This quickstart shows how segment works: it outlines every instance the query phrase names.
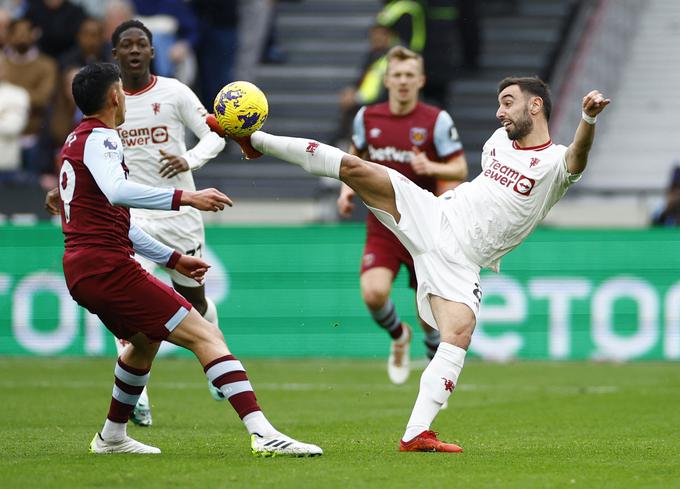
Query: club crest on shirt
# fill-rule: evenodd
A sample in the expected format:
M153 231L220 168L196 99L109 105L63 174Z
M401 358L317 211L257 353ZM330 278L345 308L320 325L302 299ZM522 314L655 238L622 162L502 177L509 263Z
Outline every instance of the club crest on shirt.
M417 146L424 144L427 138L427 129L420 127L412 127L410 129L409 136L411 143Z
M374 127L369 130L369 137L374 138L374 139L379 137L381 135L382 131L381 129L377 127Z
M535 180L524 176L520 176L515 185L513 190L522 195L528 196L533 188L535 184Z
M530 161L530 168L532 168L537 165L540 161L539 158L532 157Z
M161 103L152 103L151 105L154 115L155 115L159 114L161 105L159 104Z

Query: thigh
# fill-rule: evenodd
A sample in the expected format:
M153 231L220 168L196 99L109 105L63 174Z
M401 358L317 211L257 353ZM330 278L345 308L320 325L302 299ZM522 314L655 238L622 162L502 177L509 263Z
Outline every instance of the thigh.
M136 333L143 333L150 339L158 341L165 339L168 335L188 313L191 308L191 304L169 287L142 269L134 260L130 259L115 270L83 279L71 290L71 294L78 303L99 317L107 328L119 338L128 339Z
M393 233L382 226L383 232L379 233L368 231L362 256L361 269L362 276L367 271L376 268L385 268L391 270L393 277L398 274L401 263L397 250L403 246L401 244Z
M461 304L469 310L474 318L479 310L481 295L479 287L479 267L469 262L461 255L457 261L452 261L438 248L429 252L414 257L414 263L418 282L417 293L418 308L420 316L427 324L441 330L440 326L431 305L430 296L437 296L448 301ZM455 246L455 242L448 245Z
M395 194L387 167L363 160L357 156L345 155L342 160L340 171L340 179L354 190L368 207L372 209L378 209L386 213L396 221L400 219L395 202Z
M395 194L395 201L400 217L398 221L387 213L369 206L369 208L383 225L390 229L413 257L437 247L441 232L442 212L441 202L430 192L421 188L404 176L392 169L386 169L392 183Z

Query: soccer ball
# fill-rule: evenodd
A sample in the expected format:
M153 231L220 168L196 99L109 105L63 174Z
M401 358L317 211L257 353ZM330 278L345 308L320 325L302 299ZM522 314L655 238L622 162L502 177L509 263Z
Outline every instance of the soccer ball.
M268 115L268 102L263 92L254 84L244 81L235 81L224 86L217 95L214 102L214 115L223 130L232 136L239 137L247 136L261 128Z

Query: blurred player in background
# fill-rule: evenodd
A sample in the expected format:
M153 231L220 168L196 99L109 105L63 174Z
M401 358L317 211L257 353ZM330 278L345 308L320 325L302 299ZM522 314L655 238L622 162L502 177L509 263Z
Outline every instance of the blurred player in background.
M156 187L173 187L185 190L194 190L195 186L191 172L200 168L209 160L215 157L225 146L225 141L211 132L205 122L206 110L191 89L177 80L153 75L149 70L154 54L152 34L141 21L131 20L121 23L112 34L113 56L120 66L127 107L125 122L117 128L124 147L126 163L130 169L130 177L132 181ZM205 245L203 221L199 210L184 206L181 210L172 212L144 209L131 209L134 223L157 240L186 254L201 258ZM174 288L191 303L194 308L211 323L218 325L218 317L215 305L205 294L205 286L172 270L168 270ZM133 413L132 421L144 427L152 424L149 399L145 390ZM188 127L199 139L198 143L188 151L185 144L185 132ZM137 255L137 259L147 271L152 272L156 266L153 262ZM210 389L214 398L221 399L219 391Z
M430 428L432 422L457 385L477 319L481 299L480 270L487 267L498 272L501 258L520 244L540 222L584 171L595 134L596 117L611 102L595 89L582 99L582 118L570 147L553 144L548 127L551 111L551 99L547 85L539 78L506 78L499 83L497 117L503 126L494 132L482 149L482 173L475 179L437 197L415 184L399 172L346 153L336 148L305 139L275 136L259 131L248 137L236 139L248 159L267 154L298 165L310 173L339 179L352 188L381 222L395 234L413 257L418 281L417 298L420 317L441 333L441 342L434 357L421 376L419 393L399 446L400 451L462 452L458 445L441 441ZM213 118L207 118L212 129L223 135Z
M321 455L322 451L318 446L301 443L277 431L262 413L243 366L230 352L218 327L204 319L186 299L148 273L131 256L135 253L178 272L189 279L201 282L209 266L202 259L177 251L155 239L131 222L129 208L134 207L169 211L187 206L206 211L217 211L232 203L228 197L215 189L198 191L172 188L157 188L127 180L129 171L124 160L122 141L116 129L125 119L126 98L123 92L118 66L110 63L96 63L83 68L73 79L74 100L84 115L83 120L68 137L62 150L59 184L61 219L65 242L63 266L67 286L74 300L97 316L115 336L130 341L119 357L114 371L115 379L109 411L103 429L95 435L90 445L90 453L123 453L158 454L160 449L139 442L127 436L128 420L148 380L152 364L162 340L187 348L196 355L211 383L227 397L250 433L252 454L265 456L280 455L308 456Z
M407 177L423 189L436 193L439 179L459 183L467 178L467 165L461 142L451 116L444 110L419 102L419 94L425 83L422 56L403 47L391 48L387 55L388 66L383 80L388 93L388 102L362 107L356 115L350 153L393 169ZM360 282L362 297L374 321L388 332L392 340L388 363L388 376L394 384L403 384L409 377L409 351L412 332L410 326L402 322L390 297L393 283L402 264L408 269L410 288L417 289L417 282L412 257L396 236L369 212L366 229L366 242L362 258ZM354 208L355 190L343 183L337 203L341 217L349 217ZM425 334L425 342L428 358L432 359L439 344L439 332L429 326L419 317L419 322Z

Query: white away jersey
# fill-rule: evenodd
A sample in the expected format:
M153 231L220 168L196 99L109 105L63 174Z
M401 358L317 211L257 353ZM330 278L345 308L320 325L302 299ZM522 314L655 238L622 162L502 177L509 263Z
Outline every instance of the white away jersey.
M158 170L162 167L160 150L184 157L192 170L198 169L210 159L214 158L225 146L225 140L210 131L205 121L207 112L195 94L187 86L175 79L153 76L148 86L137 92L132 93L126 92L126 113L125 122L117 128L124 147L125 161L130 171L129 180L156 187L173 187L178 189L194 191L195 187L191 171L183 172L171 178L161 177ZM135 209L131 209L132 215L142 217L167 217L191 211L186 206L175 212ZM185 141L185 127L189 128L199 139L197 145L187 152Z
M464 251L472 261L481 267L498 270L501 257L519 245L546 215L551 208L564 194L570 185L580 179L580 174L573 175L568 172L565 158L566 146L553 144L551 140L542 146L522 149L509 139L504 128L499 128L484 145L482 153L482 173L471 182L459 185L455 190L446 193L441 197L446 200L444 210L461 242Z

